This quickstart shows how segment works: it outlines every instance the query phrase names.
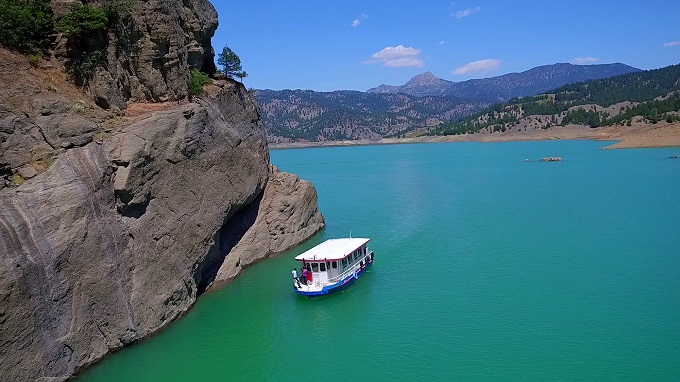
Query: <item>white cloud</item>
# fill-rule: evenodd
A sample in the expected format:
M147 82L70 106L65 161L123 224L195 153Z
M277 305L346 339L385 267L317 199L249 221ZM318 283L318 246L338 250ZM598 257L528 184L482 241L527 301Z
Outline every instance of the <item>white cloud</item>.
M444 45L445 43L444 39L443 41L442 39L439 43L439 45Z
M598 58L590 57L577 57L570 61L571 64L577 64L575 65L584 64L588 64L592 63L599 62L599 60Z
M453 74L460 75L467 74L475 72L486 72L495 70L500 69L501 61L496 59L485 59L472 62L457 68L452 71Z
M368 18L368 15L364 13L361 13L356 19L352 21L351 25L352 27L356 27L360 25L362 20L364 20Z
M411 47L404 47L402 44L394 47L387 47L371 56L371 59L363 62L369 64L382 63L382 66L389 67L403 67L407 66L414 67L424 67L424 62L420 59L418 57L421 51L419 49Z
M401 58L393 59L387 61L383 63L383 66L388 67L423 67L424 63L423 61L414 57L405 57Z
M457 19L460 19L471 15L479 11L481 7L476 7L470 9L460 10L451 15Z
M664 43L663 45L664 47L679 46L680 46L680 41L672 41L674 42Z

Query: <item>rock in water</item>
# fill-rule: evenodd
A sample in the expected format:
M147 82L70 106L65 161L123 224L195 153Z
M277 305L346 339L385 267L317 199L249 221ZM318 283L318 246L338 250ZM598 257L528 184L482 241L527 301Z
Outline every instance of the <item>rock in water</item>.
M229 254L219 270L212 286L218 285L229 281L238 275L242 268L260 259L278 254L300 243L324 226L324 221L317 207L317 196L316 191L310 182L299 179L296 175L280 171L272 165L269 179L264 192L257 202L242 211L235 221L238 226L255 219L253 223L247 226L244 234L235 246L228 248ZM244 230L233 227L232 232L241 232Z

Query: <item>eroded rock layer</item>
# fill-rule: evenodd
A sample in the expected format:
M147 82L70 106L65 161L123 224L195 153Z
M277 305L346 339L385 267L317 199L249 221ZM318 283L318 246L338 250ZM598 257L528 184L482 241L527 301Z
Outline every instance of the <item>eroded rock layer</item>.
M255 104L243 86L230 80L211 84L204 99L140 117L114 133L108 140L65 150L47 170L19 186L0 189L0 345L0 372L4 380L30 380L41 377L68 377L112 351L152 334L192 307L197 295L218 279L220 283L235 277L242 268L261 258L280 252L304 240L324 225L316 206L316 193L309 183L270 167L264 133Z

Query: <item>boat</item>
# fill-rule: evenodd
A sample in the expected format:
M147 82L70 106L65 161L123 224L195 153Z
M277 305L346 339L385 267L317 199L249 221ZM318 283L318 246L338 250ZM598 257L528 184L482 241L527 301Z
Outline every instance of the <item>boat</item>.
M349 238L329 239L297 256L295 260L300 261L302 266L298 272L299 279L293 281L294 289L297 294L310 297L323 296L339 291L351 285L362 276L373 263L374 253L366 246L370 239L366 238ZM299 272L304 269L308 270L308 278L304 281Z

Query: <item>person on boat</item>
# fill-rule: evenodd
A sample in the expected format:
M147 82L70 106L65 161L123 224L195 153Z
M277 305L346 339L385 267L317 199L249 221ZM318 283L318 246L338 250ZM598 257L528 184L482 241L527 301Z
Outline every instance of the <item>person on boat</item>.
M308 271L307 273L307 268L303 267L302 268L302 278L306 286L307 284L307 280L309 273Z
M311 270L308 264L306 271L307 269L307 276L306 274L307 279L307 283L312 283L313 281L312 273Z
M298 277L297 272L295 268L293 268L291 273L292 275L292 277L295 281L298 287L298 288L302 286L301 285Z
M307 278L301 274L304 269L303 267L300 267L300 272L298 277L300 278L300 283L307 285Z

